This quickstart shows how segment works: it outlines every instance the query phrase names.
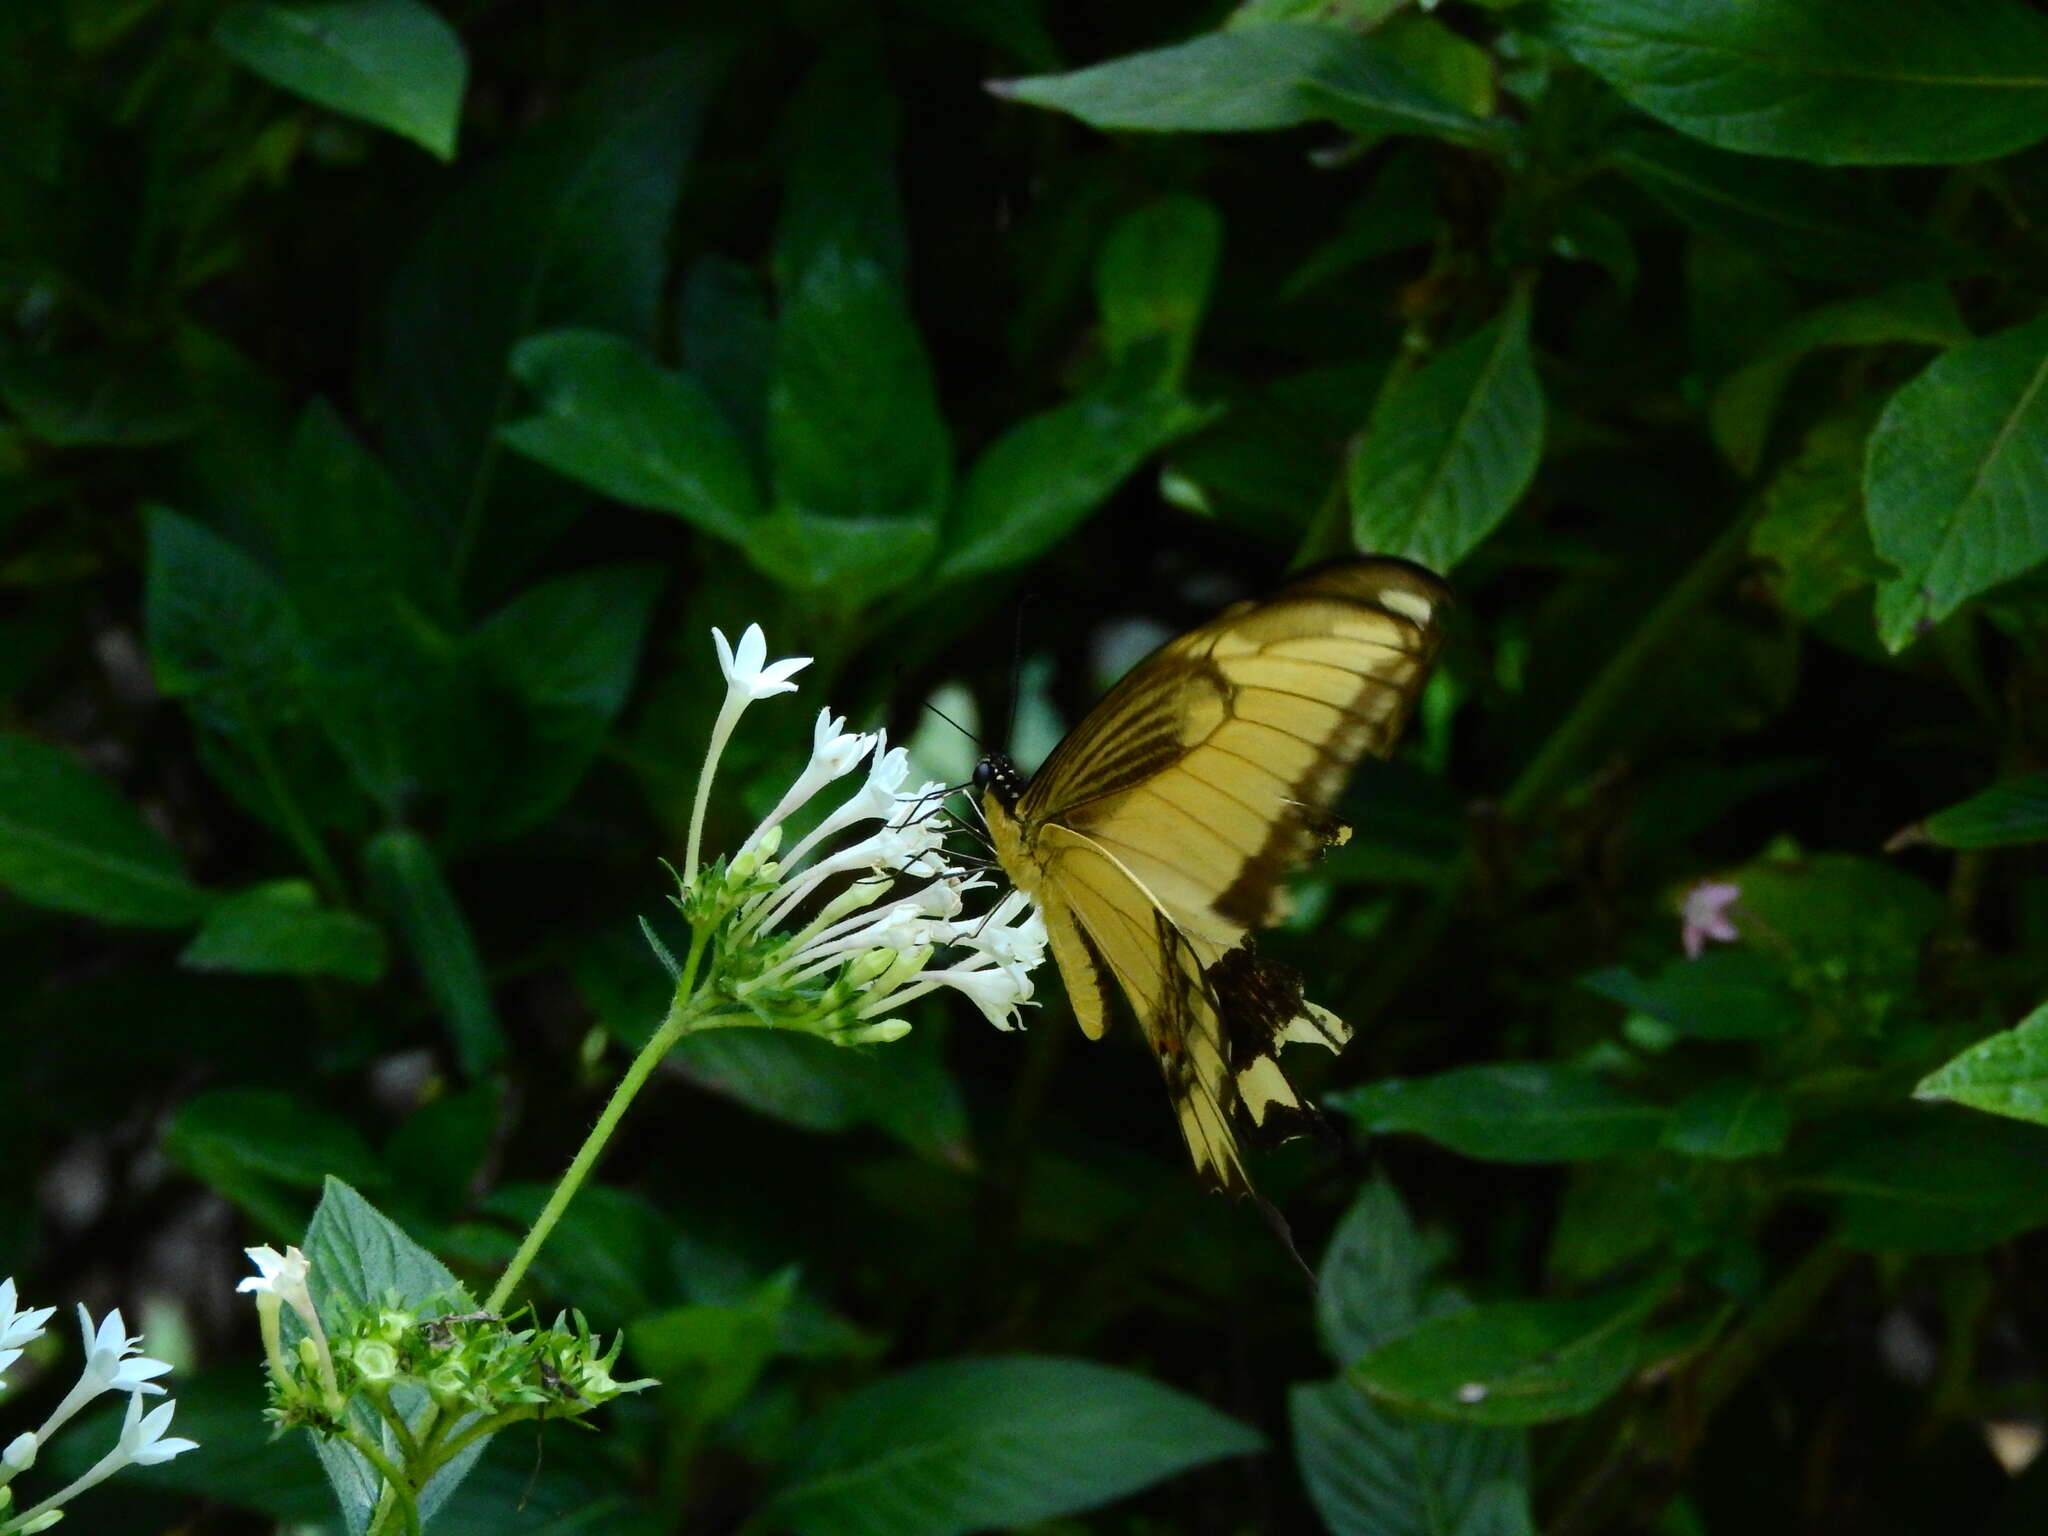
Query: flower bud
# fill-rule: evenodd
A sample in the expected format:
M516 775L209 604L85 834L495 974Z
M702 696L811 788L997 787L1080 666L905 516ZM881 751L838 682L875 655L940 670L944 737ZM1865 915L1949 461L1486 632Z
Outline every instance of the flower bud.
M912 1027L907 1021L899 1019L885 1019L842 1032L834 1037L840 1043L852 1045L886 1044L902 1039L911 1032Z
M885 973L896 961L899 951L888 947L879 947L868 950L861 954L849 965L844 973L844 981L856 988L865 987Z
M26 1470L34 1464L39 1447L36 1435L32 1432L23 1432L8 1443L4 1450L0 1450L0 1466L12 1474Z
M60 1509L52 1509L19 1527L17 1536L34 1536L38 1533L49 1530L64 1518L64 1511Z
M400 1363L397 1351L391 1344L379 1338L369 1338L357 1341L353 1348L352 1358L359 1375L366 1384L381 1389L399 1374Z
M374 1337L388 1344L395 1345L405 1340L418 1325L418 1317L410 1311L393 1308L383 1308L378 1312L371 1332Z
M468 1389L469 1383L468 1373L461 1367L452 1363L442 1363L427 1375L426 1384L429 1391L437 1400L447 1402L457 1398Z

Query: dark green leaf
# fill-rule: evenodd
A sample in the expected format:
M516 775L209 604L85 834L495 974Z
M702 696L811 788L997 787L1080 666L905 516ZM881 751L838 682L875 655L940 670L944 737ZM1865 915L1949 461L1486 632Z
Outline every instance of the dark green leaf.
M19 735L0 733L0 883L24 901L116 924L179 926L199 919L210 898L189 882L176 852L111 785L63 751Z
M1132 398L1089 394L1016 424L984 452L969 471L951 519L946 550L934 579L949 582L1026 564L1041 555L1099 507L1118 486L1156 452L1203 426L1212 415L1175 395L1147 394Z
M2002 0L1960 0L1932 9L1912 0L1800 0L1792 5L1720 0L1552 0L1546 19L1549 33L1635 105L1681 130L1732 150L1834 163L1962 162L2002 155L2048 136L2048 19Z
M1123 388L1178 392L1183 383L1199 327L1212 290L1223 237L1222 220L1213 203L1184 195L1164 199L1125 217L1111 230L1096 267L1096 294L1103 321L1102 343Z
M1461 1304L1449 1290L1430 1276L1443 1257L1422 1240L1395 1189L1381 1178L1367 1183L1335 1229L1318 1268L1317 1323L1326 1349L1342 1365L1411 1330L1425 1318Z
M1831 414L1816 423L1799 449L1771 480L1751 531L1751 550L1776 566L1773 590L1781 606L1807 621L1818 618L1849 593L1869 587L1891 568L1876 558L1863 508L1863 470L1869 423L1864 413Z
M1783 1149L1791 1128L1791 1105L1782 1093L1768 1084L1732 1078L1711 1083L1684 1098L1674 1107L1662 1141L1667 1148L1688 1156L1727 1160L1771 1155Z
M852 608L919 582L931 563L939 541L937 524L922 517L858 518L811 512L784 507L762 520L750 537L748 553L755 566L778 583L801 593L823 596L833 606Z
M1900 571L1879 588L1878 628L1885 645L1896 653L1973 597L2048 560L2048 485L2034 447L2048 431L2048 315L1944 354L1893 396L1871 437L1865 484L1867 512L1876 552Z
M1846 1128L1815 1148L1798 1180L1801 1187L1838 1197L1843 1241L1859 1249L1913 1253L1962 1253L1992 1246L2048 1222L2048 1129L1931 1105Z
M1581 985L1632 1010L1647 1014L1690 1036L1705 1039L1771 1039L1797 1030L1804 1019L1800 1003L1762 956L1740 947L1710 950L1695 959L1678 958L1670 962L1652 979L1622 968L1604 970L1581 978Z
M1869 1008L1874 1023L1895 1000L1912 995L1922 943L1943 920L1945 909L1941 895L1907 873L1882 861L1847 855L1818 855L1790 862L1760 861L1730 875L1742 888L1732 916L1747 938L1770 953L1789 976L1799 976L1809 997L1843 990Z
M1394 1407L1477 1425L1516 1425L1549 1422L1589 1410L1617 1389L1635 1367L1641 1351L1641 1325L1664 1291L1663 1281L1626 1291L1574 1300L1510 1301L1471 1308L1440 1317L1377 1349L1349 1368L1345 1379Z
M166 1130L163 1143L166 1154L198 1179L247 1212L272 1237L286 1241L294 1236L307 1211L306 1196L294 1192L319 1189L330 1176L349 1178L373 1187L384 1182L384 1173L365 1141L346 1121L298 1097L257 1089L225 1089L204 1093L184 1103Z
M492 464L494 433L512 398L504 383L508 357L517 342L538 332L576 324L650 341L667 265L666 238L702 103L723 60L723 46L701 38L695 47L643 56L592 87L440 205L434 219L398 267L379 326L375 376L389 462L411 498L447 537L458 585L465 585L471 564L488 559L495 571L518 567L574 517L557 481L536 474L524 483Z
M63 448L139 447L176 441L196 430L202 417L185 369L166 350L145 349L118 353L66 355L22 353L0 360L0 399L25 437Z
M500 438L529 457L618 501L678 515L706 532L741 545L763 509L761 493L745 446L708 391L691 376L662 370L637 344L604 332L564 330L526 339L512 355L511 369L539 399L540 414L501 427Z
M419 144L444 160L452 158L467 73L467 59L457 34L438 14L417 0L326 0L312 4L239 3L227 10L216 25L213 39L230 55L273 84L337 112L376 124Z
M1542 453L1545 408L1531 353L1527 301L1518 297L1499 319L1439 354L1392 394L1370 422L1365 443L1352 462L1349 481L1353 541L1359 550L1407 557L1439 572L1449 572L1505 518L1532 478Z
M1867 175L1721 152L1674 135L1645 133L1627 136L1613 152L1613 164L1683 222L1703 234L1726 241L1787 272L1839 280L1897 281L1941 272L1958 264L1957 254L1882 198L1883 187Z
M329 975L364 984L378 981L385 967L384 937L376 926L356 913L319 906L314 888L306 881L286 880L255 886L219 901L207 914L196 936L179 957L181 963L197 969L259 974Z
M951 470L949 436L940 412L923 347L903 295L881 266L869 258L848 258L829 246L815 258L786 299L778 337L777 372L769 403L769 442L776 498L781 507L807 515L935 525L948 496Z
M1389 1079L1332 1096L1330 1102L1370 1133L1418 1133L1470 1157L1506 1162L1569 1161L1655 1147L1668 1113L1585 1071L1561 1065L1530 1062L1473 1066L1422 1079Z
M1872 296L1850 299L1807 312L1771 338L1757 357L1719 383L1710 408L1710 425L1717 443L1742 473L1753 474L1762 458L1778 403L1800 362L1811 352L1822 347L1865 347L1900 341L1944 348L1970 339L1946 286L1923 282Z
M667 1310L633 1322L629 1344L637 1368L660 1379L663 1398L686 1424L699 1427L719 1422L736 1410L780 1348L784 1330L784 1316L794 1291L794 1271L784 1271L740 1303L726 1306L702 1304Z
M1914 1091L1917 1098L1944 1099L1976 1109L2048 1126L2048 1005L2041 1006L2011 1028L1984 1039L1921 1080Z
M470 926L448 885L428 844L410 829L393 829L377 835L364 850L364 862L382 907L409 950L430 995L449 1028L463 1072L473 1078L491 1069L504 1055L504 1041L491 999L489 983Z
M649 566L610 566L576 573L533 587L495 614L475 635L477 651L492 678L515 702L488 791L480 783L470 793L491 807L479 816L498 837L533 826L557 809L584 776L630 692L663 573Z
M1241 131L1285 128L1324 117L1337 117L1354 130L1369 121L1377 130L1467 138L1478 125L1421 84L1391 54L1371 40L1335 27L1280 24L1216 33L1072 72L993 83L999 95L1066 112L1101 129L1155 131Z
M392 1197L444 1219L470 1206L484 1164L502 1128L504 1094L500 1085L488 1081L460 1091L444 1093L416 1110L393 1133L384 1147L384 1164L400 1173Z
M841 1401L800 1435L805 1452L763 1513L764 1521L804 1536L860 1536L882 1530L894 1536L940 1536L1035 1523L1094 1508L1207 1461L1255 1453L1262 1445L1257 1433L1198 1402L1138 1376L1077 1360L1017 1357L962 1360L923 1366L884 1379Z
M1929 816L1922 825L1927 837L1950 848L1968 849L2019 845L2048 839L2048 774L2036 774L1995 785L1964 801Z
M1292 1387L1288 1411L1303 1480L1330 1536L1531 1536L1535 1529L1529 1506L1527 1444L1524 1434L1501 1428L1423 1421L1381 1404L1347 1380Z
M746 443L758 444L765 438L767 406L774 370L775 326L769 312L764 287L751 268L726 258L707 256L693 264L684 288L678 320L683 360L689 374L699 380Z

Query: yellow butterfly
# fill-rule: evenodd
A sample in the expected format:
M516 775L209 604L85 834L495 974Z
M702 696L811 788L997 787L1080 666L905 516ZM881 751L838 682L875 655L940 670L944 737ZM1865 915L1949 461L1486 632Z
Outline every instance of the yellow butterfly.
M1006 756L984 757L973 777L1000 867L1040 909L1080 1027L1092 1039L1104 1033L1110 977L1122 988L1159 1063L1199 1177L1208 1187L1249 1193L1237 1135L1282 1139L1306 1129L1310 1116L1275 1060L1280 1044L1301 1040L1339 1051L1352 1032L1334 1013L1304 1000L1300 975L1256 953L1249 930L1280 922L1288 908L1281 878L1319 847L1350 834L1330 810L1360 756L1391 749L1436 657L1449 590L1434 576L1401 560L1348 560L1301 575L1264 601L1241 603L1162 647L1119 682L1063 740L1028 784Z

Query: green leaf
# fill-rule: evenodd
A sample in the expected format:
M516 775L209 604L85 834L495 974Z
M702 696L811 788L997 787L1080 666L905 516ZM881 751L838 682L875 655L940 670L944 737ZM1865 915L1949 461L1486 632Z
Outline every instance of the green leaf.
M931 563L939 541L937 524L922 517L855 518L783 507L764 519L754 530L747 550L753 565L781 585L811 596L822 596L835 607L853 608L920 582Z
M1521 1425L1554 1421L1589 1410L1614 1392L1633 1370L1641 1352L1641 1323L1665 1292L1660 1280L1623 1292L1571 1300L1508 1301L1471 1308L1440 1317L1379 1348L1350 1367L1345 1378L1393 1407L1477 1425Z
M1709 422L1715 441L1742 474L1753 474L1762 458L1776 408L1798 365L1814 350L1825 347L1864 347L1903 342L1946 348L1971 339L1946 285L1918 283L1882 293L1849 299L1805 313L1771 338L1755 358L1720 382L1709 407Z
M1469 138L1479 125L1414 79L1403 64L1371 40L1335 27L1280 24L1212 34L1076 71L991 83L998 95L1068 113L1100 129L1152 131L1252 131L1284 128L1326 117L1338 117L1354 130L1367 121L1382 131Z
M467 60L459 37L440 16L417 0L329 0L314 4L239 3L227 10L216 25L213 40L227 53L272 84L342 114L380 126L417 143L444 161L452 158L467 75Z
M179 926L196 920L205 912L209 897L189 882L177 853L112 786L63 751L19 735L0 733L0 883L24 901L117 924Z
M1026 564L1045 553L1103 504L1112 492L1154 454L1209 422L1213 414L1174 395L1146 394L1133 398L1091 393L1013 425L974 462L950 519L947 547L933 579L944 584Z
M2012 846L2048 839L2048 774L2035 774L1995 785L1962 802L1930 815L1922 825L1926 835L1938 844L1959 849Z
M1815 424L1800 448L1769 482L1750 534L1751 551L1776 566L1772 589L1780 606L1801 619L1816 620L1849 593L1868 588L1891 568L1876 558L1863 508L1863 470L1870 423L1866 412L1853 410L1830 415Z
M734 1305L693 1305L661 1312L634 1321L628 1342L636 1368L659 1379L663 1401L671 1416L693 1430L722 1421L739 1407L769 1362L780 1352L784 1316L794 1292L795 1272L791 1269L769 1280L753 1295Z
M1895 653L1972 598L2048 559L2048 483L2037 448L2048 427L2048 315L1954 350L1940 357L1893 396L1871 435L1864 494L1876 552L1899 569L1899 576L1879 586L1879 638Z
M293 1192L319 1189L329 1176L344 1177L371 1187L384 1183L384 1171L361 1136L345 1120L297 1096L257 1089L223 1089L200 1094L182 1105L164 1133L164 1152L199 1180L250 1214L268 1235L283 1240L293 1237L306 1215L305 1197Z
M1101 342L1123 387L1180 391L1214 282L1223 236L1222 218L1212 202L1178 194L1127 215L1112 228L1097 263L1094 284L1103 321Z
M1858 1249L1912 1253L1962 1253L1990 1247L2048 1223L2048 1132L2037 1127L1938 1107L1922 1107L1847 1127L1815 1149L1796 1179L1798 1187L1838 1197L1843 1241Z
M1501 1428L1421 1421L1378 1403L1347 1379L1290 1388L1289 1415L1304 1484L1331 1536L1533 1536L1526 1436Z
M528 338L512 353L511 370L539 398L540 414L501 427L499 438L529 457L619 502L675 514L706 532L744 546L751 524L763 514L762 494L745 446L704 385L689 375L662 370L641 347L623 337L589 330L563 330Z
M324 1324L332 1331L370 1308L391 1302L425 1317L472 1309L473 1302L451 1272L340 1178L330 1177L301 1245L311 1265L309 1283ZM320 1436L315 1446L335 1493L351 1536L364 1536L382 1488L382 1478L345 1440ZM486 1435L452 1458L417 1494L417 1508L423 1525L463 1481L491 1438ZM386 1455L401 1460L391 1431L358 1399L349 1409L356 1428L375 1440L381 1438ZM392 1396L397 1411L416 1428L431 1405L424 1393L407 1387Z
M492 778L469 788L472 799L483 804L474 815L496 837L509 836L538 824L562 804L587 772L631 689L663 575L657 567L636 565L600 567L557 578L522 593L475 632L476 650L490 676L515 705L501 716L502 735Z
M141 447L177 441L195 431L203 418L186 368L167 350L143 348L103 353L69 354L20 353L0 360L0 399L23 435L59 448Z
M1421 1079L1392 1078L1331 1096L1331 1106L1349 1115L1368 1133L1418 1133L1469 1157L1506 1162L1568 1161L1647 1149L1657 1144L1668 1113L1581 1069L1534 1062L1476 1065Z
M1618 967L1583 976L1579 984L1631 1010L1650 1015L1688 1036L1704 1039L1771 1039L1799 1030L1805 1017L1799 1002L1765 958L1744 948L1712 949L1695 959L1676 958L1650 979Z
M1826 279L1893 283L1948 271L1963 259L1924 225L1911 220L1885 198L1885 188L1874 175L1725 153L1669 133L1628 134L1611 153L1614 166L1692 229L1734 245L1784 271Z
M778 334L776 375L769 402L769 445L777 503L800 514L935 525L949 494L952 452L922 343L901 291L878 262L827 248L815 258L785 302Z
M1914 1090L1916 1098L1950 1101L1987 1112L2048 1126L2048 1004L2043 1004L2011 1028L1980 1041L1922 1079Z
M282 880L255 886L221 900L208 912L196 936L179 957L180 963L193 968L254 974L329 975L364 984L375 983L385 971L385 946L381 929L356 913L321 907L311 883L298 880Z
M716 40L700 38L693 47L643 56L591 86L440 204L430 225L398 264L378 326L372 375L386 455L413 503L448 539L457 587L472 584L471 564L486 564L484 585L502 588L505 572L520 569L576 516L555 477L497 462L495 431L514 397L504 381L512 347L527 336L565 326L589 326L650 342L667 275L669 229L700 111L727 51Z
M364 863L382 907L406 944L437 1009L449 1027L463 1073L472 1079L490 1070L504 1056L504 1040L491 1000L489 984L470 926L441 872L431 848L415 831L401 828L382 832L365 847Z
M940 1536L1035 1523L1092 1509L1205 1462L1257 1452L1263 1443L1254 1431L1197 1401L1138 1376L1079 1360L1014 1357L949 1361L907 1370L855 1392L798 1435L806 1451L761 1515L764 1523L805 1536L859 1536L883 1530L894 1536Z
M1528 304L1519 295L1499 319L1439 354L1396 390L1375 414L1349 475L1353 541L1359 550L1406 557L1446 574L1505 518L1534 475L1543 447L1545 406L1530 347Z
M1732 1160L1771 1155L1783 1149L1791 1130L1791 1104L1782 1092L1765 1083L1733 1078L1716 1081L1686 1096L1673 1109L1663 1137L1663 1146L1687 1156L1723 1160Z
M1368 1182L1334 1230L1319 1267L1315 1302L1318 1330L1328 1352L1342 1365L1413 1329L1425 1318L1465 1304L1431 1275L1443 1256L1423 1241L1392 1184L1377 1178Z
M503 1088L495 1082L484 1082L460 1091L442 1093L409 1115L392 1134L384 1146L384 1164L404 1174L392 1197L443 1222L470 1208L481 1171L503 1128Z
M1945 163L1984 160L2025 147L2048 133L2048 19L2004 0L1955 0L1933 9L1913 0L1804 0L1766 5L1746 0L1553 0L1546 15L1547 33L1632 103L1673 127L1731 150L1830 163Z

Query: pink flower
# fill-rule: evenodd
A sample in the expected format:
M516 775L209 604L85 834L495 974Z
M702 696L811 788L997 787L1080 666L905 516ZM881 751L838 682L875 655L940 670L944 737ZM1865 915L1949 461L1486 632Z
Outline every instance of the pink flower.
M1703 881L1688 890L1682 902L1681 913L1682 920L1681 941L1688 958L1699 959L1709 939L1723 943L1736 941L1740 936L1729 914L1730 906L1741 897L1740 887L1736 883L1721 881Z

